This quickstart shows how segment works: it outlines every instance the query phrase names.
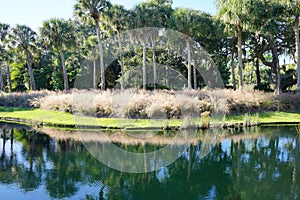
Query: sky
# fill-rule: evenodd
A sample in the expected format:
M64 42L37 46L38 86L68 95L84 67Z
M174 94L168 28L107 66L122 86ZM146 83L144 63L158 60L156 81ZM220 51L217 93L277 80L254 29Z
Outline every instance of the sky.
M43 21L47 20L54 17L63 18L68 19L73 17L73 7L77 0L0 0L0 23L7 23L14 27L17 24L22 24L26 25L30 27L36 31L38 31L38 28L42 26ZM216 14L216 9L214 4L214 0L173 0L173 7L186 7L201 10L212 14ZM133 7L137 4L143 0L111 0L112 3L122 4L128 9Z

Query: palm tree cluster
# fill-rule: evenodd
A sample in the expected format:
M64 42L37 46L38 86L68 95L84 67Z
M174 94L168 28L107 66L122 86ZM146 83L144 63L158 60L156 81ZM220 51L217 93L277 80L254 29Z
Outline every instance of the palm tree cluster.
M142 88L147 89L147 63L151 62L153 89L158 88L158 64L167 64L178 71L186 77L188 89L205 87L207 84L201 74L197 69L197 56L190 42L195 41L206 50L218 67L224 84L234 89L238 88L242 91L244 84L249 84L257 89L272 90L278 95L281 91L293 90L300 91L300 61L299 21L300 9L300 0L286 0L282 1L268 0L216 0L217 14L214 16L191 8L173 8L171 0L149 0L140 3L130 10L121 5L111 4L109 0L77 0L74 6L74 18L69 20L54 18L44 21L37 33L26 25L17 25L13 27L5 23L0 23L0 89L7 92L43 89L56 90L68 90L73 87L76 79L82 72L82 64L84 60L92 60L93 66L90 70L93 89L101 88L102 90L115 87L116 83L120 83L120 88L125 89L128 82L126 72L137 66L142 65ZM157 41L161 29L170 29L182 33L184 37L185 56L171 54L169 45L159 46ZM113 62L106 69L105 50L104 41L115 34L117 38L117 60ZM126 30L134 30L141 27L134 38L139 47L129 52L124 45L123 35ZM291 63L285 63L288 57ZM148 30L147 27L155 27ZM168 86L168 80L164 83ZM96 74L100 74L99 79Z

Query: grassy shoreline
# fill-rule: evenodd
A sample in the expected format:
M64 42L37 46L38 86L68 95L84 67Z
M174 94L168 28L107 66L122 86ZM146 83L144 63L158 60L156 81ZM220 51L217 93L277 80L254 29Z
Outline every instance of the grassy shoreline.
M23 123L38 126L46 126L62 128L91 128L114 129L164 129L169 128L174 129L178 128L184 124L184 120L176 119L163 120L145 119L140 119L96 118L80 116L75 116L69 113L57 111L49 111L38 109L19 108L11 107L0 107L0 121ZM210 119L210 127L229 127L244 126L261 125L284 124L300 124L300 113L284 112L274 111L276 112L264 112L257 114L229 115L221 119ZM194 122L201 128L201 119L194 119Z

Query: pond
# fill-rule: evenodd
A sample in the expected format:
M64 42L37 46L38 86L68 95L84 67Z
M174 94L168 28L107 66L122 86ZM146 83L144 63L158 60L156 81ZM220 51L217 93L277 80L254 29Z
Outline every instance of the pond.
M0 128L1 139L0 144L0 191L1 199L129 199L282 199L298 199L300 194L300 154L299 146L300 138L295 126L258 127L244 130L217 130L201 131L188 143L177 141L169 143L175 133L162 133L154 140L148 142L144 139L131 141L129 133L106 133L111 137L116 134L114 144L127 151L143 153L150 152L171 144L172 149L177 149L178 159L166 166L154 171L134 173L123 172L103 164L91 152L81 140L75 132L56 130L48 128L36 129L32 127L1 123ZM100 139L95 139L95 132L86 132L86 138L90 138L88 143L105 149L107 144ZM161 159L156 162L163 162ZM122 158L126 159L126 154ZM127 139L123 139L126 135Z

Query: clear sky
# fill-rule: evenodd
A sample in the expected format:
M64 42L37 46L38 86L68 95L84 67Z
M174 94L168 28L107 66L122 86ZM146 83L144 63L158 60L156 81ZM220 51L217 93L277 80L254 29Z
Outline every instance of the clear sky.
M40 26L42 26L42 22L48 19L55 17L66 18L64 19L72 18L73 14L73 6L76 1L74 0L0 0L0 22L10 24L11 26L15 26L15 24L24 24L29 26L37 31ZM204 11L212 14L216 14L216 9L214 4L214 0L173 0L174 7L187 7ZM131 8L143 0L111 0L112 3L124 4L126 8Z

